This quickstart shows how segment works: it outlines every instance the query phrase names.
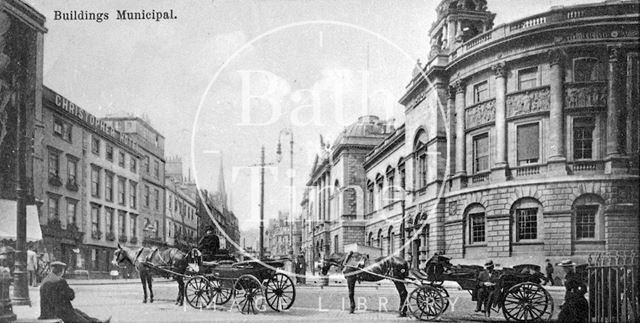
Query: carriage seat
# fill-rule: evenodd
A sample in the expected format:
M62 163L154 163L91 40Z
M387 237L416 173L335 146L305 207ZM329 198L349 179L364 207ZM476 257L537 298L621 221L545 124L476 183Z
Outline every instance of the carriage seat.
M422 280L428 280L428 276L420 270L412 269L411 272L417 279Z
M202 263L203 267L213 268L218 266L219 265L226 265L233 264L234 262L230 260L220 260L218 261L203 261Z

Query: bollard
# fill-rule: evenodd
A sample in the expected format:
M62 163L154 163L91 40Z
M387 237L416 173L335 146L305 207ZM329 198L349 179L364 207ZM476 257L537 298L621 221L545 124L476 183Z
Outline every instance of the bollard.
M14 254L15 252L13 248L9 247L2 247L0 250L0 323L15 321L16 317L12 310L12 305L10 295L10 287L13 281L10 268L12 268Z

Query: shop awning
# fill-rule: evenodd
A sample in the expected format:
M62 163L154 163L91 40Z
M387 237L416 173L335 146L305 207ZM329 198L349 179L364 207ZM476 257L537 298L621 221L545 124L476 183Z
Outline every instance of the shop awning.
M8 239L11 240L16 240L17 212L17 202L13 200L0 199L0 240ZM27 205L27 242L42 240L42 236L37 207L34 205Z

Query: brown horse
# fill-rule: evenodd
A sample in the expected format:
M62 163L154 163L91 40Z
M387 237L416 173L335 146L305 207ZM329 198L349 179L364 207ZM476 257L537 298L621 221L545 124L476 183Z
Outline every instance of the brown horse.
M338 267L342 272L347 280L350 304L350 313L354 313L355 309L354 291L356 281L376 282L385 279L389 279L393 281L400 298L400 303L399 312L401 317L406 316L407 306L406 302L407 292L405 285L403 281L408 277L409 271L409 265L407 261L402 258L396 256L388 257L381 257L374 260L373 264L367 266L368 256L353 252L346 254L337 253L331 255L323 260L321 269L322 275L326 275L332 266Z
M152 275L157 275L165 277L172 277L178 282L178 296L176 300L176 305L183 305L184 295L184 283L182 274L184 274L188 266L187 254L176 248L154 249L144 247L134 248L121 247L119 244L114 254L113 264L117 266L123 262L127 262L133 265L139 273L144 293L143 303L147 303L147 285L149 290L150 296L149 301L153 303ZM173 275L165 269L175 273Z

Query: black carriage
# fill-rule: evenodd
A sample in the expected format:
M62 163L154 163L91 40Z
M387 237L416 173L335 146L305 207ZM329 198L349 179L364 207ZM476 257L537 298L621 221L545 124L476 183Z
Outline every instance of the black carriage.
M202 309L214 304L213 306L226 304L233 298L232 306L237 306L241 313L255 313L266 309L265 302L272 309L276 311L288 310L294 304L296 293L292 279L278 270L285 265L280 261L272 260L235 262L224 260L222 261L202 262L190 273L191 277L185 284L185 297L189 305L195 308Z
M490 297L488 313L501 311L508 321L539 321L549 320L553 314L554 304L551 295L540 284L544 277L538 265L519 265L512 268L504 268L496 271L499 277L494 290ZM443 281L455 281L475 299L478 285L478 274L484 267L469 265L452 265L447 257L440 255L436 255L427 262L424 271L413 271L414 275L420 283L417 288L410 293L408 303L409 309L415 318L425 321L437 319L445 312L449 305L449 293L442 287Z

